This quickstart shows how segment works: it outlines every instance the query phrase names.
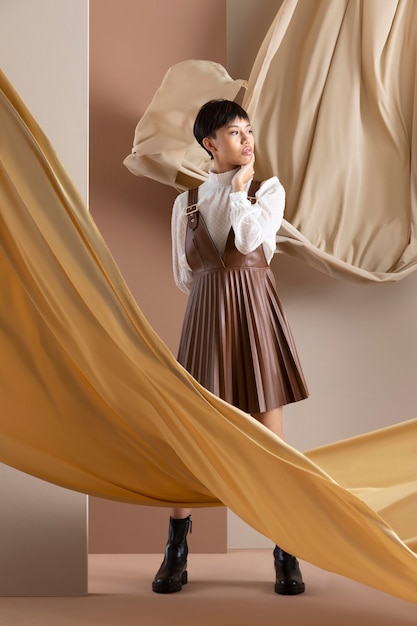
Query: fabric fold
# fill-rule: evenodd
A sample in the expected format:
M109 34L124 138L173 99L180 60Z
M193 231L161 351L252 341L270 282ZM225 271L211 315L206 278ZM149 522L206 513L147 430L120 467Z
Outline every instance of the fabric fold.
M345 454L326 454L326 449L311 453L311 459L290 447L248 415L221 401L199 385L178 363L141 314L99 232L48 141L2 73L0 77L1 160L0 165L0 298L7 306L0 307L0 400L0 461L42 479L84 493L143 505L216 506L222 504L288 551L327 570L338 573L417 604L417 556L406 545L414 528L400 523L415 511L417 473L415 448L417 419L342 445ZM390 512L391 527L365 497L356 497L354 490L366 493L368 476L382 442L389 447L389 466L378 465L379 482L371 481L370 490L388 488L399 493L382 500L381 513L401 502L398 519ZM357 477L351 467L360 453L362 462ZM392 467L404 468L392 481Z
M217 98L233 100L246 83L243 79L233 80L221 65L210 61L188 60L175 65L168 70L160 87L155 94L153 100L136 127L132 151L122 162L135 175L148 177L181 190L193 187L201 183L207 176L210 160L207 153L195 143L193 135L193 123L198 110L206 101Z
M417 8L414 0L368 0L362 3L355 0L316 0L312 2L284 0L260 48L251 71L243 98L243 106L250 115L256 137L256 178L263 180L277 174L286 191L285 220L277 241L277 252L292 256L329 275L354 282L384 282L401 280L417 268L415 126L417 103L415 92L417 36ZM191 130L197 108L207 100L225 96L224 84L236 85L217 65L208 61L185 61L170 69L155 97L136 127L133 156L125 158L125 164L136 174L148 176L182 191L197 185L207 177L208 162L202 149L195 145ZM234 100L238 89L230 88L227 96ZM189 71L193 81L184 80ZM173 123L178 115L181 123Z

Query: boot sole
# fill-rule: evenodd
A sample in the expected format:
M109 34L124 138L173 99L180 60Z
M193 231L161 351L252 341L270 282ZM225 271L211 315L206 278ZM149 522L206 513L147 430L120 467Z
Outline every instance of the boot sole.
M158 581L152 581L152 591L156 593L164 594L175 593L181 591L183 585L187 584L188 580L188 575L186 570L181 576L181 580L176 582L162 581L156 582Z
M302 581L302 583L292 584L275 584L275 593L282 595L295 595L303 593L305 590L305 585Z

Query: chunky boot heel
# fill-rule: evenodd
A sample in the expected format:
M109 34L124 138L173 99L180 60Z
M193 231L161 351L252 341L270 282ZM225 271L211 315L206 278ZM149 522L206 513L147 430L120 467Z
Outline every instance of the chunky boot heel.
M298 561L295 557L276 546L273 553L274 557L276 575L275 592L282 595L294 595L302 593L305 591L305 585L303 581Z
M157 593L167 594L181 591L183 585L187 584L188 580L187 567L188 546L186 539L188 533L192 528L191 515L183 519L177 519L170 517L168 540L165 550L164 559L152 583L152 590Z

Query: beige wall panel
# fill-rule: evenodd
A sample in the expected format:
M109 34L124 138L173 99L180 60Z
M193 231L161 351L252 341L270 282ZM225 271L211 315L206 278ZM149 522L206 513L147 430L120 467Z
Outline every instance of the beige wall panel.
M251 68L259 48L283 0L227 0L227 68L232 77L237 78L248 79Z
M88 2L83 0L4 0L0 4L0 55L2 68L50 140L83 197L87 198L88 86ZM0 596L51 596L82 595L87 592L87 499L84 495L60 488L0 464Z

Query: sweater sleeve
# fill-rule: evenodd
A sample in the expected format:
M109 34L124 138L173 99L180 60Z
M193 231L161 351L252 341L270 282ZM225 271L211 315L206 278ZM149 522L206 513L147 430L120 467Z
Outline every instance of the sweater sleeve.
M231 221L235 235L235 245L242 254L247 254L256 249L259 245L263 244L268 264L272 258L276 247L276 234L280 227L283 218L285 203L285 191L277 177L272 177L262 183L256 195L256 201L253 205L247 198L247 192L230 192L230 211Z
M178 288L185 293L189 294L193 280L193 275L186 258L185 248L186 232L187 227L186 206L188 198L188 191L177 196L173 207L171 223L172 255L173 272L174 280Z

